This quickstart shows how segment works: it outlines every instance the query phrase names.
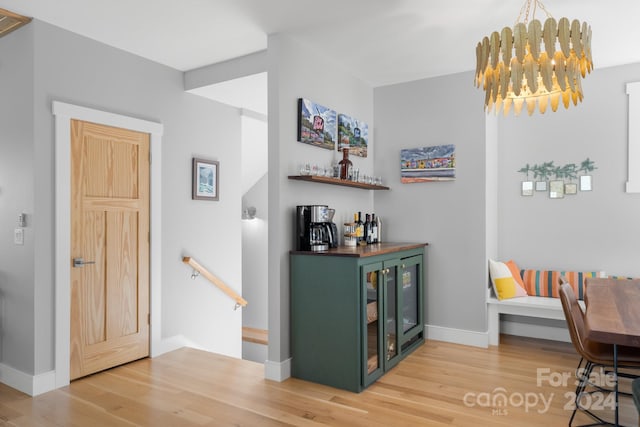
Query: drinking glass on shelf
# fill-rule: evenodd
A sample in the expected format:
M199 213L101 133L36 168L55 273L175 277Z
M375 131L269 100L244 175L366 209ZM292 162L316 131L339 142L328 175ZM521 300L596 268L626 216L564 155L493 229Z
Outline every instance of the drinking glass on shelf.
M300 175L310 175L311 173L311 167L309 163L302 163L300 167Z

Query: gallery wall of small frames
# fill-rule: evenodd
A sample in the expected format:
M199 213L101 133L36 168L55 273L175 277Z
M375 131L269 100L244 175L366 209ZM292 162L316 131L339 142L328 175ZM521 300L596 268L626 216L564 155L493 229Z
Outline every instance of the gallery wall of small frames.
M577 192L592 191L592 172L597 169L594 162L587 158L579 164L572 163L563 165L557 165L552 161L531 165L527 164L517 171L525 175L525 179L521 183L521 196L532 196L536 193L546 193L550 199L558 199L579 194Z

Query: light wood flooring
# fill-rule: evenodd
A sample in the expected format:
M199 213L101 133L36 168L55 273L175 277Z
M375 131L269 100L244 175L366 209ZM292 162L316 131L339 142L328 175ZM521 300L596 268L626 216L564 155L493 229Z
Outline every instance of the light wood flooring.
M32 398L0 384L0 425L23 426L314 426L322 425L343 426L567 426L571 411L563 407L570 406L577 356L569 344L504 336L500 346L483 349L433 341L429 341L362 393L356 394L294 379L279 383L263 379L264 365L185 348L151 359L145 359L75 381L70 386ZM624 424L636 427L638 423L635 407L625 398L622 410ZM538 369L546 371L553 382L564 373L570 377L565 385L556 385L538 375ZM494 406L490 400L501 393L510 399L505 406ZM540 399L536 404L534 396L551 402L548 410ZM581 414L577 420L581 425L589 420ZM521 398L529 400L531 407L525 408Z

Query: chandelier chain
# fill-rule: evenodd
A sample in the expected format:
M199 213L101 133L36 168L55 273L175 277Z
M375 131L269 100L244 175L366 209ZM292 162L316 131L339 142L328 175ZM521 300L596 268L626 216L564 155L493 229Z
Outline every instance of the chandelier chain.
M536 12L538 7L545 13L547 18L551 18L552 16L551 14L540 0L525 0L525 3L523 4L516 20L516 24L522 21L525 25L529 23L529 18L531 15L531 20L535 19ZM531 13L531 6L533 2L533 13ZM522 19L524 14L524 20Z

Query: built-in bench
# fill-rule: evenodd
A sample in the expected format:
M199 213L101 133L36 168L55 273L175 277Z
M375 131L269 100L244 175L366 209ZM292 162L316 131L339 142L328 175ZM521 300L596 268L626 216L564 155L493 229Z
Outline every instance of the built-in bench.
M565 276L573 283L584 282L585 277L605 277L605 272L592 272L588 273L576 272L529 270L520 270L520 278L523 279L528 296L518 297L499 300L492 287L487 288L486 300L487 304L489 345L498 345L500 333L500 314L566 321L560 299L557 296L557 281L560 276ZM579 287L579 303L584 310L585 306L582 300L582 287ZM532 296L536 294L542 296Z
M502 300L498 300L494 294L492 289L487 289L488 328L489 342L490 345L498 345L500 332L500 315L505 314L557 320L565 321L565 318L560 299L551 297L529 296ZM584 303L581 299L579 303L584 310Z

